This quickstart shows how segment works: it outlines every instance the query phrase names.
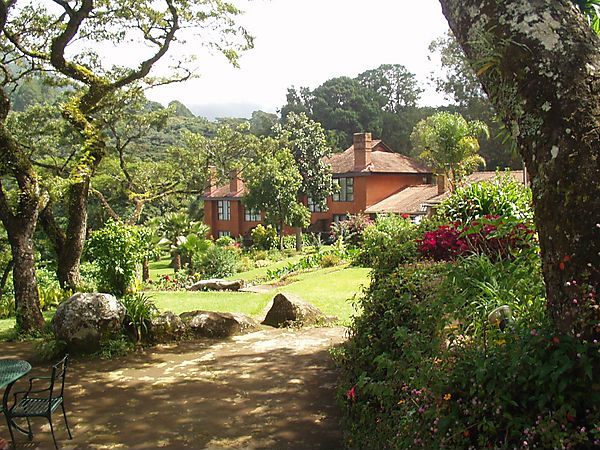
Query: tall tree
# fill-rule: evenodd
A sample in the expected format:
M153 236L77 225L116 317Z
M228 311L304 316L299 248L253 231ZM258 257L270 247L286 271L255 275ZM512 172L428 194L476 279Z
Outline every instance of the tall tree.
M275 127L276 137L281 140L287 142L302 178L302 183L298 192L298 196L306 196L311 198L314 203L324 207L328 196L333 194L333 185L331 167L324 163L323 158L331 155L332 150L327 141L325 132L319 123L310 119L303 113L298 114L292 113L286 117L285 125Z
M326 81L312 91L302 87L299 91L288 91L288 104L281 109L283 121L289 112L304 112L312 119L320 123L325 129L330 131L328 138L331 146L338 150L344 149L351 144L353 133L361 131L370 131L379 136L381 131L381 113L383 105L387 102L382 96L362 85L355 79L348 77L337 77Z
M235 26L234 17L240 12L231 5L218 0L201 1L167 0L156 2L132 2L125 0L98 3L91 0L72 2L51 0L17 6L18 0L0 0L0 45L2 49L0 107L0 150L2 181L0 188L0 218L6 227L13 251L15 288L18 327L26 331L42 327L43 321L40 311L34 269L33 234L40 209L44 210L45 229L54 242L64 274L63 285L75 286L79 277L79 262L85 237L87 218L87 200L91 177L106 153L106 141L94 118L117 91L144 81L151 84L160 84L189 78L191 74L184 61L177 62L169 78L149 78L151 69L177 43L175 38L181 29L200 31L210 29L205 35L200 34L199 40L220 49L234 63L237 57L236 49L251 46L251 39L244 30ZM30 158L30 152L19 145L4 125L11 107L7 92L32 71L49 71L76 85L61 113L81 137L81 144L73 149L66 205L67 225L63 230L53 215L53 209L47 205L39 184L39 177ZM131 40L145 43L147 50L138 62L129 67L103 66L104 59L94 50L104 44L126 48ZM9 200L6 195L12 181L18 192L16 203Z
M383 64L377 68L368 70L358 75L356 79L362 85L376 93L386 100L383 109L388 112L399 113L407 106L416 106L423 90L418 84L415 75L406 69L406 67L400 64Z
M243 176L247 192L243 203L249 208L264 211L266 222L279 228L279 247L283 249L284 226L288 225L292 227L306 227L310 222L310 212L298 199L298 193L302 183L302 177L297 167L292 154L284 141L271 138L263 138L259 153L256 159L245 168Z
M586 338L597 337L600 332L600 307L597 302L600 285L600 229L598 217L600 200L600 38L589 25L588 20L572 2L567 0L508 0L439 0L451 28L472 65L484 89L499 115L516 139L531 178L536 223L539 236L549 315L560 332Z
M444 112L439 112L419 122L410 136L415 150L419 152L419 157L435 167L439 174L447 176L453 188L461 178L475 170L477 166L486 162L478 155L479 147L478 138L482 135L489 137L488 127L481 121L467 121L461 115Z

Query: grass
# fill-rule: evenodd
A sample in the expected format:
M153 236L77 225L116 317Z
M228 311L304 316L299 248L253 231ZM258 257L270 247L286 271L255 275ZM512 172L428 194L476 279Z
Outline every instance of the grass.
M4 319L0 319L0 341L15 340L17 337L14 327L15 327L15 317ZM42 314L46 322L49 323L57 310L51 308L50 310L42 311Z
M334 267L297 274L288 279L289 284L278 287L267 293L235 292L199 292L177 291L150 291L149 293L160 311L171 311L177 314L188 311L199 310L207 310L223 312L237 312L256 317L261 315L270 300L279 292L287 292L298 295L304 300L319 308L328 316L336 316L340 324L348 324L351 317L355 312L351 299L369 282L368 275L370 269L351 267ZM0 319L0 341L16 338L14 330L15 318ZM266 274L266 267L238 274L235 278L247 280L255 279ZM155 277L162 273L172 273L172 269L168 268L169 260L152 263ZM286 259L268 267L270 269L283 266L302 257L298 255ZM53 317L55 310L44 311L44 317L48 322Z
M150 277L153 281L158 280L159 277L163 275L170 275L174 273L174 269L170 267L171 262L171 258L163 258L158 261L153 261L149 262L149 267Z
M341 268L335 267L304 273L293 277L291 283L277 288L270 292L264 293L234 292L202 292L158 291L150 293L160 311L170 310L178 314L199 309L226 312L238 312L253 316L257 316L261 314L269 301L279 292L288 292L298 295L304 300L316 306L326 314L336 316L341 324L347 324L354 311L351 300L356 293L360 292L361 286L367 284L369 269L349 267Z

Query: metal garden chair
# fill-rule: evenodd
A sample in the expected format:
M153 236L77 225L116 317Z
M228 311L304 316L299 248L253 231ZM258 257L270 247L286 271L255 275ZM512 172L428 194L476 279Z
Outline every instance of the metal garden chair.
M9 428L14 449L14 440L13 427L20 429L14 422L13 419L18 418L25 418L27 421L28 429L27 433L30 440L34 437L31 428L30 419L34 417L45 417L49 423L55 447L58 450L52 422L52 414L57 408L61 408L70 440L72 437L65 412L63 395L64 391L65 377L67 366L68 354L62 360L52 366L51 376L47 377L31 377L29 380L29 389L25 391L14 392L15 404L8 410ZM47 383L46 387L42 389L33 389L34 385L38 381Z

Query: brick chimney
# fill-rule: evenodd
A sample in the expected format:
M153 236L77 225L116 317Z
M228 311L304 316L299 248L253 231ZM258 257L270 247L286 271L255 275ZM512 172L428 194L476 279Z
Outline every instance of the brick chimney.
M448 178L443 174L439 174L435 177L437 178L438 196L446 192L449 188Z
M366 132L364 133L355 133L353 136L354 158L354 169L363 169L371 163L371 159L372 143L371 133Z
M242 190L243 186L243 183L239 176L239 171L238 169L235 169L231 170L229 175L230 185L230 193L233 194L237 193L238 191Z
M204 193L207 197L213 195L217 188L217 170L215 166L209 166L208 169L208 178L206 183L206 187Z

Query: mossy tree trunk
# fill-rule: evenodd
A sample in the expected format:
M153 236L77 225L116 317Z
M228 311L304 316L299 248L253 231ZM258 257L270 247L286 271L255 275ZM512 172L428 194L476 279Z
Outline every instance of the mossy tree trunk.
M600 276L600 40L577 8L569 0L439 0L452 30L466 54L498 114L515 137L530 176L534 202L535 218L540 240L543 272L546 285L548 312L559 332L585 338L599 335L600 311L597 298Z

